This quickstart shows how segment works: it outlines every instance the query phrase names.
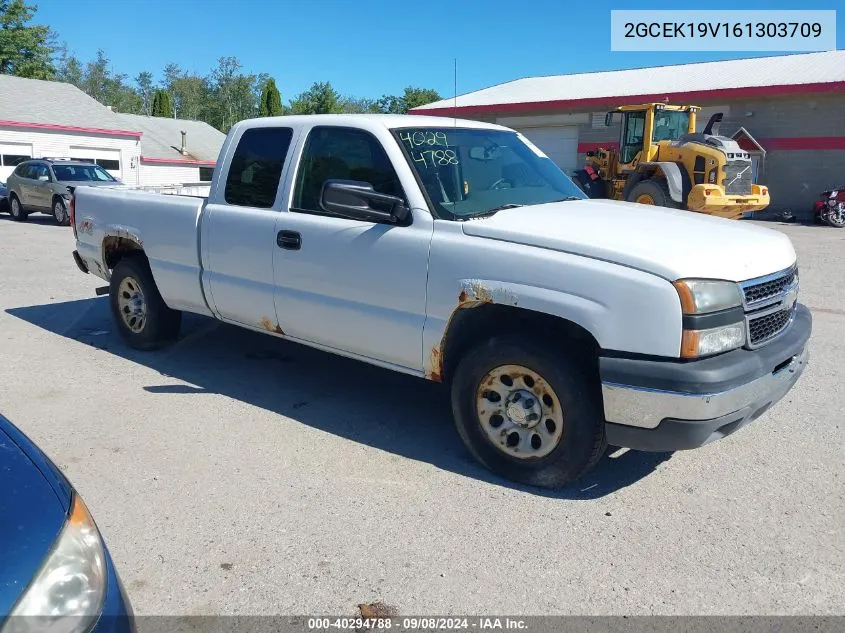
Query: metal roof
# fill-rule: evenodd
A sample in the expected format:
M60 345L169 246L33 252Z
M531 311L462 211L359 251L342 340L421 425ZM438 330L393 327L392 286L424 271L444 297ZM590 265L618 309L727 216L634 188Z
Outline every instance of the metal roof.
M131 129L140 130L143 134L140 141L142 158L177 162L194 161L204 163L215 163L225 138L223 133L206 123L201 121L169 118L120 113L114 113L120 124ZM186 145L188 156L180 153L182 130L186 132Z
M524 78L415 108L414 113L425 114L428 109L441 114L469 112L520 110L597 105L601 102L634 97L650 101L662 96L683 95L702 99L744 94L753 95L816 91L845 91L845 50L744 59L634 69Z
M8 75L0 75L0 126L18 123L31 124L23 127L62 129L103 133L116 132L120 135L138 136L137 132L132 133L133 128L121 129L122 124L109 109L74 86L67 83L22 78Z

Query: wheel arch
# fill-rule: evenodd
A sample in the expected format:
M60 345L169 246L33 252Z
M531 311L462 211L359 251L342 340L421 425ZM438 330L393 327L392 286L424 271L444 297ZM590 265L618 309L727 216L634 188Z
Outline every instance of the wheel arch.
M113 270L120 260L129 255L139 255L146 258L146 254L144 250L143 241L138 233L123 229L119 229L108 233L103 237L101 249L102 251L102 260L107 270Z
M691 184L688 173L682 163L667 161L654 161L639 164L637 173L639 177L631 183L630 187L626 186L626 197L631 188L640 181L652 178L659 173L668 188L671 199L678 203L684 203L691 188Z
M597 359L601 337L584 324L599 325L606 307L586 298L538 288L520 287L474 280L463 284L457 303L446 323L442 335L432 347L425 363L425 377L436 382L448 382L462 356L476 345L493 337L528 333L542 342L556 345L560 342L566 342L582 352L587 352L589 357Z

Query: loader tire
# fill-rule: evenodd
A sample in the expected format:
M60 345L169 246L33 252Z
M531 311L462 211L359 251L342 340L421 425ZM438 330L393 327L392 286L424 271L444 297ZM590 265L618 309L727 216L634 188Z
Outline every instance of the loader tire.
M665 181L657 179L641 180L632 188L627 197L627 201L642 204L666 207L671 208L680 208L680 203L676 202L672 199L667 185Z

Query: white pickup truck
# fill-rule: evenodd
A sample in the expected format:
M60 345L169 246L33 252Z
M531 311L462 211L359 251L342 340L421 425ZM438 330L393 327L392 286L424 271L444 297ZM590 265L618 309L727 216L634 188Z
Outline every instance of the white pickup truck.
M773 230L689 212L614 201L590 200L542 152L518 132L496 125L448 118L382 115L323 115L256 119L235 124L222 147L208 199L99 188L77 188L72 199L77 266L108 281L111 306L120 334L133 348L153 349L177 338L183 310L449 385L457 430L473 455L490 469L515 481L556 487L577 479L596 463L608 444L658 452L693 448L727 435L761 415L793 386L807 364L812 315L798 300L797 257L788 238Z

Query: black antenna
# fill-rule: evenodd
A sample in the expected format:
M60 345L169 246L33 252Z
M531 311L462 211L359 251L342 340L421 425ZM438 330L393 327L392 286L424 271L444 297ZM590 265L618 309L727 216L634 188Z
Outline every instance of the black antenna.
M454 117L454 126L457 127L457 60L458 59L454 58L454 99L453 103Z

